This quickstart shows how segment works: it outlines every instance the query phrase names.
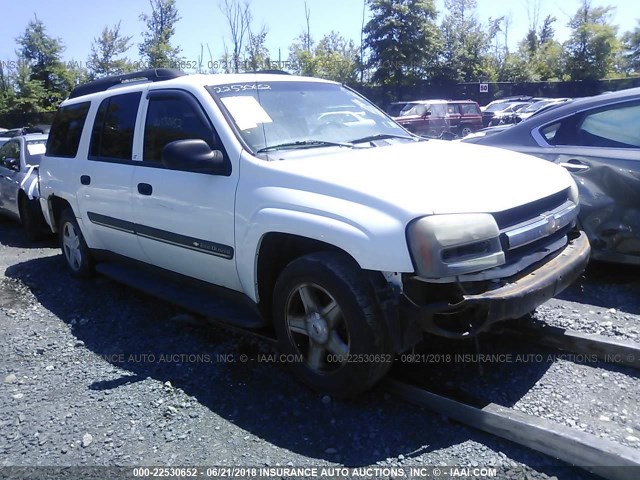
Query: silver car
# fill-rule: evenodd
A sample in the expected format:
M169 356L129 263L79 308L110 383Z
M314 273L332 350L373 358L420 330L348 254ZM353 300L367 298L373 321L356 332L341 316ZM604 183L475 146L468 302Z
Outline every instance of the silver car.
M45 224L39 204L38 171L40 160L46 151L47 134L29 134L12 137L0 147L0 213L7 215L20 221L29 240L36 240L43 234Z

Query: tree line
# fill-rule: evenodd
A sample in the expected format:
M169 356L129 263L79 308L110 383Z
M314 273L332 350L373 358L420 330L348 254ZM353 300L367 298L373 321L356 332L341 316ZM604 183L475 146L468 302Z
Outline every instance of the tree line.
M216 14L224 16L228 34L223 40L223 55L214 56L208 44L202 44L196 61L185 61L180 47L174 44L175 26L181 19L175 0L150 0L150 12L138 15L144 27L138 49L138 60L131 60L132 37L122 34L119 24L105 27L93 41L86 63L63 61L64 45L62 40L49 35L43 22L35 16L16 40L17 61L0 62L0 114L54 111L75 85L100 77L154 67L180 68L203 73L223 73L280 69L299 74L326 78L355 86L360 85L400 88L426 81L441 85L465 82L507 82L593 80L640 75L640 21L632 31L621 33L612 22L613 6L595 7L590 0L584 0L568 22L569 38L562 43L556 39L557 18L550 15L540 19L541 0L527 0L528 31L513 50L509 48L510 17L490 18L484 23L477 18L477 0L445 0L443 13L438 12L434 0L363 0L361 37L358 44L333 30L317 38L312 30L313 12L304 3L305 27L289 46L286 59L273 57L266 46L268 26L255 24L249 0L220 0Z

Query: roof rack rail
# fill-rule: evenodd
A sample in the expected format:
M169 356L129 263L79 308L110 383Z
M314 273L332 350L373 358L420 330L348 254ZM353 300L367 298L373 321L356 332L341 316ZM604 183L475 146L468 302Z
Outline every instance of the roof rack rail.
M110 88L121 84L138 80L146 80L152 82L162 81L186 75L184 72L175 69L159 68L139 71L120 75L110 76L98 79L78 86L73 89L69 97L70 99L90 94L104 91Z
M282 70L274 69L266 69L264 70L246 71L240 73L249 74L271 74L286 75L290 75L290 73L286 71Z

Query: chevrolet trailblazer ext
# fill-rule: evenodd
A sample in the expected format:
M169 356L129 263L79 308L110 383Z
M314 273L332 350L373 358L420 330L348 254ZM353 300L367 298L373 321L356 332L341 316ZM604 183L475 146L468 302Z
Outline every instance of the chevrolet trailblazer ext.
M456 338L473 336L498 321L521 317L569 285L583 271L589 255L589 243L576 227L579 194L569 173L554 164L509 151L414 137L356 92L334 82L280 74L190 75L158 69L102 79L77 87L58 110L40 168L41 205L49 227L59 233L64 259L74 277L85 277L98 272L201 313L250 329L273 325L282 351L304 360L290 364L296 376L311 387L339 396L355 395L371 386L389 370L394 354L410 348L427 333Z

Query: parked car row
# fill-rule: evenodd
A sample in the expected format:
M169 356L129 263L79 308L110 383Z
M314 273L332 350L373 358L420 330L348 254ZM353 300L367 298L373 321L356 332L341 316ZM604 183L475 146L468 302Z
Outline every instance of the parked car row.
M0 128L0 147L9 140L9 139L19 135L24 135L32 133L38 133L43 134L48 133L50 129L50 125L35 125L37 126L15 128L11 129Z
M524 99L521 97L516 100L510 99L500 100L492 102L485 107L482 112L482 119L483 127L495 126L509 124L515 124L529 117L535 113L570 100L567 98L532 98Z

